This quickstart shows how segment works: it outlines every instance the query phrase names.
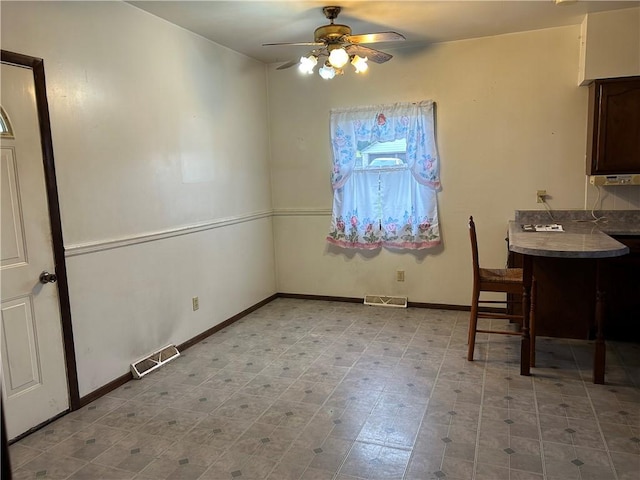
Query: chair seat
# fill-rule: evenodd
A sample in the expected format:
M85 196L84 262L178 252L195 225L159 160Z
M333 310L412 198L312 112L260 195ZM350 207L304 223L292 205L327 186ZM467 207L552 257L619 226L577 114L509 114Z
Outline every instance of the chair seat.
M495 269L479 268L480 277L480 281L491 283L505 283L522 284L523 280L523 270L519 268Z

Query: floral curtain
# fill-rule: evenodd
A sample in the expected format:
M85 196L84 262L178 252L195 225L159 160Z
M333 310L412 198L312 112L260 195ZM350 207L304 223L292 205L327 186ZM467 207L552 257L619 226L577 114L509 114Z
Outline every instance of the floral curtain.
M440 187L438 158L435 143L433 101L424 101L419 103L406 103L383 106L374 106L335 110L331 111L331 139L333 154L333 168L331 178L334 194L332 221L327 241L344 248L375 249L382 247L410 249L429 248L440 244L437 208L437 191ZM356 167L358 145L392 141L406 139L406 168L376 168Z

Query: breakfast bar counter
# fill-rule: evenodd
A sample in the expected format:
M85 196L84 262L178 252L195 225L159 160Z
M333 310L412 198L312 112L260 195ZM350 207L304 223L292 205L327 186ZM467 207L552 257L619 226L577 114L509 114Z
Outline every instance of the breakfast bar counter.
M522 220L509 222L509 251L522 254L524 288L522 309L525 316L524 325L529 325L531 301L531 288L535 263L539 261L538 270L546 264L540 259L551 258L578 259L595 262L595 308L596 340L593 376L594 383L604 384L605 360L606 351L603 332L605 292L603 284L600 280L601 263L611 258L627 255L630 248L603 232L601 228L593 222L566 221L562 223L562 230L548 231L525 231ZM529 375L529 356L522 354L521 359L521 371ZM523 335L523 352L531 348L535 350L535 343L530 341L527 335ZM536 273L536 279L540 285L540 280Z
M526 255L569 258L605 258L619 256L629 253L629 248L602 231L599 227L591 223L562 223L563 231L546 231L534 232L524 231L521 224L511 220L509 224L509 250Z

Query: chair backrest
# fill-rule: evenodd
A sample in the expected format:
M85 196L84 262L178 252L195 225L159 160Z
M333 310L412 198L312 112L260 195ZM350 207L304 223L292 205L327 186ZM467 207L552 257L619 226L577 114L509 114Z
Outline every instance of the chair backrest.
M475 225L472 215L469 218L469 229L472 253L473 269L474 280L476 283L479 279L480 274L479 271L479 265L478 250L477 237L476 232Z

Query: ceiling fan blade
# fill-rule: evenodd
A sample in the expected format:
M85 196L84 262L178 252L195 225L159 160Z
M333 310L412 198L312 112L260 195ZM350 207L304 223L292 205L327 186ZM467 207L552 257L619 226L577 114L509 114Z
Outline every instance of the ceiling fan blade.
M298 59L294 60L292 60L277 67L276 69L279 70L283 70L291 67L296 65L301 61Z
M407 39L401 34L393 31L383 32L373 33L354 35L349 35L346 40L354 44L373 43L383 42L398 41L403 41Z
M264 46L322 46L325 44L322 42L296 42L290 43L286 42L283 42L279 43L266 43L261 45Z
M344 47L349 55L357 55L361 57L367 57L369 61L380 64L386 62L392 58L392 55L384 52L360 45L349 45Z

